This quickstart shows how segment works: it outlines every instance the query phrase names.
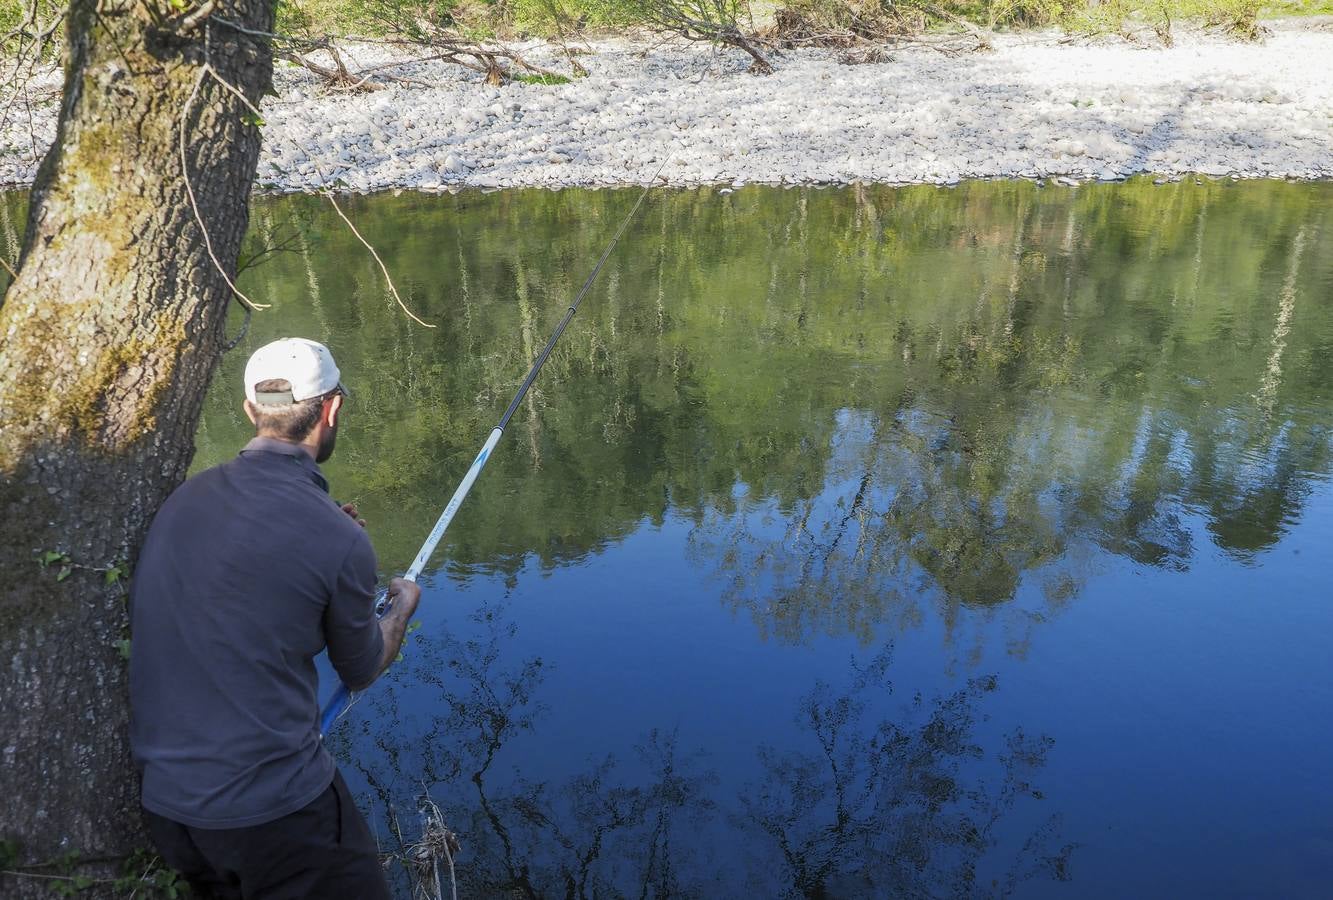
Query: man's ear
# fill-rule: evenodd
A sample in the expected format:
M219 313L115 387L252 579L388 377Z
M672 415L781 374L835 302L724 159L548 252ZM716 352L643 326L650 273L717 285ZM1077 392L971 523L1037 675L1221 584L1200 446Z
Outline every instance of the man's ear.
M323 412L323 418L328 427L332 428L336 428L338 416L344 399L341 394L335 394L325 401Z
M252 403L247 399L243 401L243 408L252 425L257 425L257 418L255 409Z

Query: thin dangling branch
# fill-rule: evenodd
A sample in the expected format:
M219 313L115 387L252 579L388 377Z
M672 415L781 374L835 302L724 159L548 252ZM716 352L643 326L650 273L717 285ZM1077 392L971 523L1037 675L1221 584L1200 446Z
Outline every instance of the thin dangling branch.
M199 210L188 170L186 133L188 116L205 78L212 70L211 65L205 64L201 69L182 110L179 133L179 148L183 179L193 215L203 237L206 250L214 266L236 298L249 310L269 308L269 304L257 304L237 288L232 279L225 270L216 256L207 227Z
M402 299L385 264L373 246L365 239L339 207L331 192L324 190L324 194L340 217L358 239L369 251L381 270L389 287L391 294L407 316L424 327L435 328L436 326L423 320L411 311ZM262 118L259 110L237 89L220 76L210 65L203 70L225 89L237 97L246 108L257 118Z

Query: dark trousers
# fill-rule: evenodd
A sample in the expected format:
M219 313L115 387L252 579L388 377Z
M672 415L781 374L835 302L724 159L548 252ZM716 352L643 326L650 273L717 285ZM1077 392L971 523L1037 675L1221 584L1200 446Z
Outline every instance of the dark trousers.
M230 829L204 829L187 826L144 810L149 835L167 864L181 873L198 896L220 900L304 900L308 898L367 898L371 900L388 900L390 895L374 841L341 776L336 770L333 782L321 796L298 811L262 825Z

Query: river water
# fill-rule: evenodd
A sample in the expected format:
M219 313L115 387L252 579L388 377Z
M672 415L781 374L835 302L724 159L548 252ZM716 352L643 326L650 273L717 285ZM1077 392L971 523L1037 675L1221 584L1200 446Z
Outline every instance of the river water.
M1332 863L1333 580L1326 563L1333 531L1333 184L1148 182L1068 188L1001 182L902 188L686 190L651 194L516 418L425 576L420 621L401 662L352 709L329 742L387 851L418 836L420 797L428 794L460 837L459 889L469 896L922 897L1326 896ZM245 355L284 334L316 337L332 347L352 394L329 473L335 497L361 506L386 576L404 568L636 193L568 190L347 198L343 206L392 271L404 302L435 329L415 325L396 305L375 262L320 197L257 199L249 249L277 248L241 277L242 289L268 304L215 379L198 436L197 468L229 458L250 435L238 401Z

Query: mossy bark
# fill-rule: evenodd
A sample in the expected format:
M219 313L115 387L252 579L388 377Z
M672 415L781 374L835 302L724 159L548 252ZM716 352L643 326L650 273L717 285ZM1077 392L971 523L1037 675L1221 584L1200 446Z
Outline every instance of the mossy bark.
M18 843L21 866L40 867L56 857L114 860L142 843L137 780L128 752L126 666L117 645L128 627L123 588L97 570L132 562L153 513L187 472L203 395L222 350L229 289L211 261L187 194L186 172L218 260L232 268L243 234L261 137L238 100L202 71L207 64L255 104L272 76L268 43L209 20L183 31L168 18L176 11L164 0L72 0L59 131L34 184L20 268L0 307L0 673L0 838ZM272 29L270 0L227 0L213 14L257 31ZM41 893L42 880L0 876L0 896ZM76 566L58 581L59 566L38 567L36 555L61 550ZM183 161L179 143L183 117L186 139Z

